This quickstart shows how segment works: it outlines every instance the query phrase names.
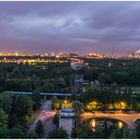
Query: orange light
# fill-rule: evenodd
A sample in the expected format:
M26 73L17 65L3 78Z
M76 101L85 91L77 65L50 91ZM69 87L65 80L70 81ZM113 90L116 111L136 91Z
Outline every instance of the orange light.
M67 104L67 100L65 100L64 103Z
M18 56L18 53L15 53L16 56Z
M96 121L94 119L92 122L92 127L95 128L96 126Z
M56 55L57 60L60 56L58 55Z
M119 128L122 128L123 127L123 123L121 122L119 122L118 125Z

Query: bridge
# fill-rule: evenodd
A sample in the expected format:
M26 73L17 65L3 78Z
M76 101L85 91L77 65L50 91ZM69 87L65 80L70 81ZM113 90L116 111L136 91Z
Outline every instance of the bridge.
M13 91L11 92L10 90L11 93L19 95L32 95L32 92L27 92L21 91L23 92L17 92Z
M119 112L113 113L109 113L95 112L95 115L94 113L86 112L82 114L81 117L82 121L87 119L90 118L96 117L97 118L101 117L110 118L116 119L122 121L128 125L128 129L130 130L134 130L136 126L135 121L138 119L140 119L140 113L123 113Z
M56 96L61 97L70 97L71 95L71 93L40 93L40 95L44 96L44 98L45 100L47 96L52 97Z
M71 93L39 93L42 97L43 95L45 100L47 96L52 97L56 96L61 97L70 97L71 95ZM14 92L16 91L11 91L11 93L13 93L17 95L31 95L34 93L30 92L26 92L22 91L18 92L19 91Z

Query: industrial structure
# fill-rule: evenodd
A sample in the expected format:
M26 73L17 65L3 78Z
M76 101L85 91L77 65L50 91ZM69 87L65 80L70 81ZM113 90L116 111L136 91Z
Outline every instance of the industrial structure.
M74 59L76 58L72 59L71 63L71 67L74 71L75 73L70 75L70 85L71 93L78 93L83 90L84 85L87 84L87 81L84 80L84 75L79 73L80 69L84 67L87 67L88 65L88 63L85 63L84 60L80 59Z

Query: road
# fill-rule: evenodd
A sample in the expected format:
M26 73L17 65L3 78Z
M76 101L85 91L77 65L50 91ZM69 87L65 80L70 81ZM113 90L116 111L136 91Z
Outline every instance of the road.
M69 136L70 139L71 137L72 130L74 126L74 118L60 118L59 121L59 127L61 127L65 130L66 130Z
M52 130L56 128L56 124L53 123L52 118L51 118L47 120L46 121L44 124L45 133L44 133L42 137L45 138L49 137L48 136L48 133L52 131Z
M47 128L50 127L52 128L53 123L52 122L52 118L55 116L56 112L55 110L50 110L51 108L51 101L47 100L49 101L47 101L43 104L42 105L40 109L40 112L38 116L34 122L30 127L29 131L33 130L35 127L36 123L40 120L43 122L45 130L45 135L47 133L48 134Z
M132 113L130 114L118 112L114 113L109 113L95 112L95 114L87 112L83 113L81 116L82 120L87 119L85 118L98 117L105 117L117 119L122 121L126 123L127 124L129 129L131 130L135 129L135 122L134 124L135 120L136 120L140 118L140 113Z

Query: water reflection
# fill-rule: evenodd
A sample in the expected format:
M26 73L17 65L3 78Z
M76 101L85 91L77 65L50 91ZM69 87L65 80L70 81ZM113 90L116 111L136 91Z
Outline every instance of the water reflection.
M95 119L94 117L94 119L90 121L90 125L94 133L96 131L96 127L98 126L103 128L108 127L109 129L112 125L113 126L117 125L120 130L125 124L123 122L116 120L106 119L104 118L100 119L102 118L98 119Z
M95 118L92 122L92 127L95 127L96 126L96 122Z
M123 123L122 122L118 122L118 127L121 128L123 127Z
M96 128L95 130L96 124L96 120L94 118L91 122L91 124L93 132L95 132Z

